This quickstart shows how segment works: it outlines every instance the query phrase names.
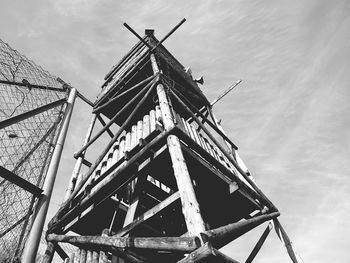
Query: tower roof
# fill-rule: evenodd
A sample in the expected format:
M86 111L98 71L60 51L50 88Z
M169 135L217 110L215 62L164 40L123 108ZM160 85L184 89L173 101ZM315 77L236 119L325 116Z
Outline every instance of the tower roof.
M176 89L193 102L194 105L199 108L210 104L194 80L189 72L186 72L185 68L159 41L154 35L154 29L146 29L143 39L148 45L148 47L140 40L106 75L104 79L105 81L95 103L94 110L98 109L112 99L117 97L122 93L126 93L121 100L115 99L114 103L110 103L101 113L111 118L116 110L120 109L133 97L142 89L142 85L134 91L128 93L127 91L132 89L136 85L146 78L153 75L150 59L150 48L158 47L154 51L158 59L158 63L162 64L165 72L161 72L168 80L172 82ZM122 117L116 120L117 124L121 124L124 118Z

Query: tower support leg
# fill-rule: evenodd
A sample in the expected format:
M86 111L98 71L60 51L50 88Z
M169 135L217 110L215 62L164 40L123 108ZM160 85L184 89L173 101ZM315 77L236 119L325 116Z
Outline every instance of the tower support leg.
M204 222L200 212L200 208L195 193L193 186L181 148L180 142L177 136L173 135L169 135L167 139L167 144L173 166L174 173L178 188L182 205L182 209L188 231L192 235L200 237L200 234L206 230ZM162 120L166 131L171 129L175 126L171 111L169 104L169 99L162 83L158 83L157 88L157 93L162 116ZM160 73L154 54L151 54L151 61L154 74Z

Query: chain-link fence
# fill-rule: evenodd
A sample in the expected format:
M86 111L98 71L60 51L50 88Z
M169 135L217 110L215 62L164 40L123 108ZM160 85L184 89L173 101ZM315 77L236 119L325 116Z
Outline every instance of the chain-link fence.
M42 187L60 126L64 108L64 103L39 113L33 114L29 117L20 118L14 123L0 128L0 166L31 183L37 186ZM38 108L66 97L68 92L63 87L63 82L40 67L13 49L7 44L0 40L0 124L4 121L26 113L31 112ZM31 219L37 199L34 195L0 176L0 262L15 262L22 252L26 237L31 225Z

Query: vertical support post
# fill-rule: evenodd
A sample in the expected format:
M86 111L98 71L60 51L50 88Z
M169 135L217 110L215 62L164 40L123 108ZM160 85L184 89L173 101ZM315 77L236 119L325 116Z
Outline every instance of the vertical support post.
M71 178L68 186L66 192L64 199L64 202L69 198L75 187L75 186L77 183L78 178L81 168L85 154L85 150L78 158L76 162L75 166L73 170ZM96 114L93 114L91 119L90 124L87 132L83 144L84 147L90 139L95 123L97 116Z
M253 261L257 254L260 250L266 239L270 232L273 227L271 223L272 222L270 222L264 231L262 235L259 239L252 251L245 262L246 263L251 263Z
M34 263L40 241L41 236L49 205L55 180L64 144L72 113L77 92L76 88L72 88L69 95L61 128L55 147L50 164L48 169L43 187L43 193L38 201L31 230L28 236L27 240L22 257L22 263Z
M293 263L299 263L302 261L297 259L301 257L295 252L290 239L277 218L276 217L273 221L274 227L277 234L282 243L285 245L287 252L291 259Z
M200 212L200 208L195 193L193 186L183 154L180 142L177 136L173 135L169 135L167 139L167 143L174 171L175 178L177 183L181 200L183 212L189 234L200 237L200 233L206 230L204 222ZM171 130L175 125L172 116L168 101L168 98L162 83L158 83L157 88L157 93L162 116L162 118L165 130ZM154 74L160 73L154 54L151 54L151 61Z

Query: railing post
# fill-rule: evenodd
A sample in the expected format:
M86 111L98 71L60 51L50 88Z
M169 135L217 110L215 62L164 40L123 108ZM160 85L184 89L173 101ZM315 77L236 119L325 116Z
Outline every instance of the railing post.
M38 201L31 230L28 236L27 240L22 257L22 263L34 263L39 245L43 229L44 224L46 217L53 188L63 148L64 143L69 125L76 96L77 92L76 88L72 88L70 92L68 97L67 104L58 139L56 143L55 147L45 180L43 187L43 193Z

